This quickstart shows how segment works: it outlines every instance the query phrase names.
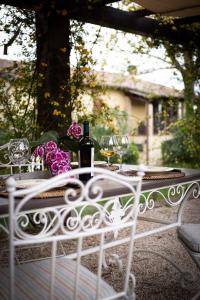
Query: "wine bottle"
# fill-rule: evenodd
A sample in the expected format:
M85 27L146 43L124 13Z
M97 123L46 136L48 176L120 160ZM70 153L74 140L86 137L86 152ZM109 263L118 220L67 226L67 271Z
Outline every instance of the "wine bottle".
M94 144L91 138L90 139L89 128L89 123L88 121L84 121L83 124L83 137L80 139L79 144L78 156L79 160L79 166L80 168L87 167L93 167L94 165ZM92 171L91 173L81 174L79 175L79 179L84 182L88 181L93 175Z

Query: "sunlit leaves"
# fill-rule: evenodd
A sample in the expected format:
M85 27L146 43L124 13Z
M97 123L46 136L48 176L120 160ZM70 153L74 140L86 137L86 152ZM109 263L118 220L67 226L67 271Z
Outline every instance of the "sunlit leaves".
M14 65L1 71L3 75L0 80L0 128L10 132L9 136L18 137L25 136L29 138L34 138L37 128L35 121L36 112L35 107L35 86L32 82L32 75L34 64L32 63L23 63L15 64Z
M194 167L199 168L200 166L200 155L199 157L200 149L200 144L199 140L200 134L200 119L199 106L198 111L194 112L193 116L187 119L180 120L175 124L171 128L171 132L173 136L172 140L164 143L162 147L163 156L165 164L174 164L178 165Z
M44 95L44 97L45 99L50 98L50 93L49 92L45 92Z

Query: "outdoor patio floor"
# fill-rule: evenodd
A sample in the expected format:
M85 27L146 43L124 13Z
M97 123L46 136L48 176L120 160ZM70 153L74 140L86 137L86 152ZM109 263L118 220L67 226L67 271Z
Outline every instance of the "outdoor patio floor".
M180 282L180 273L170 264L161 258L151 254L145 255L147 254L138 253L135 258L134 268L137 282L136 283L136 293L139 299L152 299L156 300L159 299L182 300L191 299L200 287L200 273L195 264L177 238L175 229L163 233L159 233L155 235L138 240L135 244L136 248L153 250L165 255L177 263L183 270L192 272L197 278L196 284L192 283L187 285L187 288L182 289ZM193 199L188 201L184 209L183 218L182 220L185 222L200 223L200 199ZM176 210L161 203L157 205L158 206L151 211L149 211L145 214L152 217L156 217L162 219L173 219ZM150 224L146 222L140 221L138 225L139 232L150 228Z
M156 251L167 256L177 263L179 267L194 274L197 278L196 283L191 283L187 284L187 288L182 288L180 281L180 273L170 264L162 258L153 254L137 252L135 252L132 270L134 271L136 278L136 291L137 299L142 300L149 299L158 300L162 299L171 300L182 300L191 299L200 287L200 273L192 260L182 245L178 240L176 236L176 230L173 229L164 233L160 233L137 240L135 244L135 250L139 249ZM200 199L195 199L193 200L189 200L184 210L183 219L186 222L200 223ZM159 202L154 209L145 213L146 216L156 217L162 219L174 219L176 209L166 206L163 202ZM138 223L137 231L140 232L152 228L154 224L140 221ZM115 280L115 287L120 284L116 274L111 276L109 270L105 271L104 277L110 282L111 280ZM88 262L93 270L95 263L95 258L90 257ZM119 248L118 250L119 254L124 254L125 249ZM1 256L1 262L5 259L7 255ZM47 250L43 249L43 254ZM28 258L29 254L25 256Z

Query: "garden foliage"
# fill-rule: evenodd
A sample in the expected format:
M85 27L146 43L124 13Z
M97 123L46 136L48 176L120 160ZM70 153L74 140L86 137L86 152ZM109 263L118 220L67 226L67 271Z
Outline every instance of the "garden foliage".
M163 142L162 146L162 150L163 162L168 165L173 165L198 168L200 167L200 154L199 156L200 150L200 114L196 112L194 115L189 118L180 120L170 127L171 132L173 137L171 140Z

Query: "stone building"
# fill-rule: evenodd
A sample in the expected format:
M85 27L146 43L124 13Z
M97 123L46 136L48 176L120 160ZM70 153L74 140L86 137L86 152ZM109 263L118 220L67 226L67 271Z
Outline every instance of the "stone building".
M141 162L152 165L157 164L155 165L161 164L161 142L170 138L169 135L164 134L164 129L170 124L183 117L184 113L183 97L183 93L172 88L170 88L157 84L155 84L134 78L136 76L101 72L97 72L97 83L105 87L105 93L100 98L104 101L111 107L118 106L122 111L126 111L128 116L127 129L127 133L131 134L133 141L137 144L140 151L140 158Z

